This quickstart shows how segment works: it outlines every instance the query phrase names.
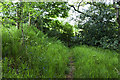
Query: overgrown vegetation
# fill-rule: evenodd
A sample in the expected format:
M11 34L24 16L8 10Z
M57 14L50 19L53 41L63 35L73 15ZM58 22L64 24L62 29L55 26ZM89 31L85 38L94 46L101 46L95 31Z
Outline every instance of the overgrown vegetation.
M86 44L92 46L98 46L103 48L107 48L111 49L118 50L118 41L119 43L118 36L118 25L115 19L116 18L115 9L114 10L113 5L108 5L104 3L87 3L85 4L89 4L91 5L88 10L84 11L92 17L86 17L86 15L82 14L80 15L80 19L78 28L81 29L83 29L83 31L80 31L77 36L80 38L78 38L80 43L81 44ZM84 24L81 22L86 21ZM87 19L89 20L86 20Z
M68 56L69 58L69 51L67 47L66 47L59 41L54 38L48 39L43 33L33 26L31 27L24 26L25 36L25 43L26 44L22 43L22 38L21 31L20 31L14 27L15 28L7 29L3 27L2 30L2 36L5 36L1 39L3 39L3 49L2 47L3 55L3 77L8 78L61 78L65 77L65 73L67 66L67 65L69 61Z
M0 6L2 5L2 11L1 9L2 17L2 25L1 29L2 33L2 69L2 76L5 78L68 78L65 76L70 73L74 74L72 78L117 78L120 74L120 70L118 61L119 53L119 41L118 37L119 33L118 34L119 29L118 24L116 21L115 9L113 8L113 4L109 4L92 2L81 2L83 6L89 4L90 7L82 12L78 10L72 5L70 5L66 2L37 2L39 3L33 2L15 2L17 3L10 2L6 3L1 1ZM69 15L68 11L70 10L70 7L73 7L75 11L81 14L75 17L79 17L78 24L72 25L68 22L64 23L54 19L59 17L64 18L68 17ZM75 72L71 72L70 63L72 63L75 68ZM70 61L74 59L74 62Z
M119 69L118 64L118 53L114 51L106 50L100 49L102 48L97 48L85 46L80 46L76 47L72 49L73 53L76 70L75 69L74 76L76 78L118 78L118 74L117 70Z

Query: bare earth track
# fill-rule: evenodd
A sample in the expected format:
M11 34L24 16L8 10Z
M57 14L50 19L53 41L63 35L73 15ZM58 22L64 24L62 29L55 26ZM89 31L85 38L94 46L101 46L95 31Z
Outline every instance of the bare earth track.
M70 69L69 74L66 75L66 79L67 77L68 79L73 80L73 73L75 69L73 58L72 55L69 59L70 61L69 65Z

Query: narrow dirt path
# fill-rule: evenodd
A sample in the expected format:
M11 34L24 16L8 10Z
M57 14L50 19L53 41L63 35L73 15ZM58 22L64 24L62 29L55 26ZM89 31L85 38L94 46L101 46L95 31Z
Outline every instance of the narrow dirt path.
M70 78L68 79L73 80L73 73L75 69L73 58L72 52L71 55L69 59L70 61L68 68L69 66L70 68L69 74L66 75L66 78Z

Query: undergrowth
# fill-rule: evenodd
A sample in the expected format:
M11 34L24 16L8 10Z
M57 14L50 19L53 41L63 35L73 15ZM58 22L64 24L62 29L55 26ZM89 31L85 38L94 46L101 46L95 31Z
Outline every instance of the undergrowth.
M19 30L14 27L7 28L3 27L2 28L2 74L3 78L65 78L68 73L69 70L68 65L70 61L69 62L70 53L74 54L73 55L75 69L76 69L74 73L74 78L117 78L118 76L119 71L118 62L118 53L114 51L107 50L99 48L84 46L76 46L73 48L69 48L64 45L61 41L56 39L55 37L53 38L49 38L35 27L33 26L27 27L27 25L24 25L24 29L23 30L24 34L22 36L22 32L20 28Z
M74 78L118 78L118 74L117 70L119 69L118 66L118 53L114 51L106 50L104 48L104 50L100 48L97 48L85 46L81 45L83 46L79 46L72 49L74 56L74 62L76 69L74 73Z
M34 26L28 27L25 24L24 29L24 39L23 38L21 30L16 29L15 27L7 28L2 27L2 39L3 43L2 47L3 57L3 77L6 78L57 78L61 78L65 77L65 71L67 67L67 65L69 61L68 56L69 58L68 48L66 47L59 41L54 38L49 39L49 38L36 28ZM24 42L22 41L24 40Z

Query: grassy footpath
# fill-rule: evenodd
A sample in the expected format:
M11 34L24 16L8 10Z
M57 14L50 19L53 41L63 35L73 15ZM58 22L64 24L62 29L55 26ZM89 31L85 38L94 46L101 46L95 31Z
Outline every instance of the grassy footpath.
M118 55L115 51L105 50L98 48L83 46L75 47L71 49L70 49L67 47L60 41L53 38L49 38L33 26L29 27L25 26L24 29L24 43L22 42L23 38L21 30L16 29L15 27L7 28L2 27L2 70L2 76L5 78L66 78L66 74L68 79L68 77L71 78L117 78L118 76ZM71 58L71 59L68 58L72 57Z
M74 78L117 78L118 76L118 53L114 51L106 50L99 48L90 47L84 46L78 46L80 47L76 47L72 49L75 63L74 62L75 66L76 69L74 73Z
M66 76L66 78L70 78L73 79L74 78L73 75L75 68L73 58L73 54L70 49L70 54L68 67L68 72Z

